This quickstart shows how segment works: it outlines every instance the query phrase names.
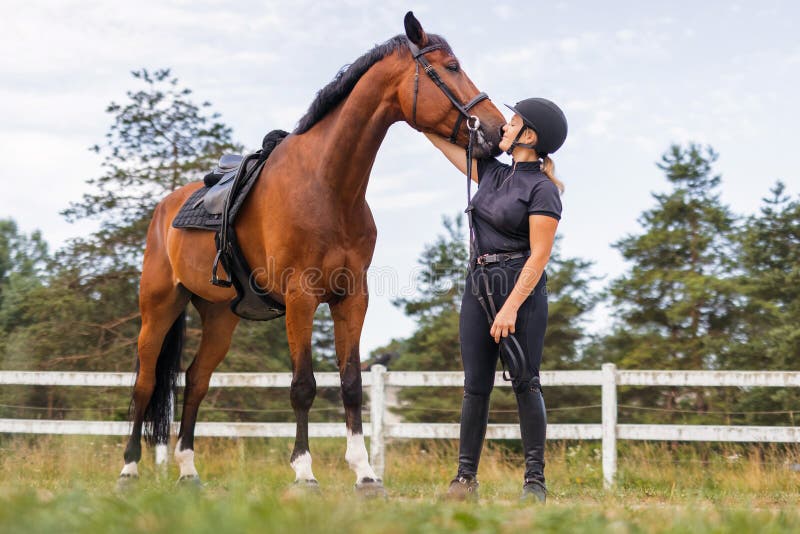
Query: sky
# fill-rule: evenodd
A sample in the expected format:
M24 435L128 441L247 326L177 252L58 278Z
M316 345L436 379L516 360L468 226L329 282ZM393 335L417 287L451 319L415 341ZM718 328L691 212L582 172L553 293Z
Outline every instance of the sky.
M316 94L338 71L375 45L403 31L403 14L412 9L426 31L445 36L471 80L499 106L533 96L547 97L561 106L569 121L569 138L553 157L559 178L566 184L560 229L562 256L592 260L597 290L626 271L626 264L612 244L624 236L642 231L637 217L654 204L652 193L670 189L656 163L673 142L710 144L720 155L714 169L722 176L721 200L737 214L754 214L776 180L784 180L791 195L800 194L800 172L794 158L798 150L800 63L800 4L788 1L550 2L310 1L273 2L196 0L135 2L3 0L0 65L0 218L12 217L26 233L39 228L53 248L95 229L97 222L67 223L59 212L91 189L86 180L102 175L101 158L87 149L102 140L112 121L104 109L112 101L123 102L127 91L138 87L130 71L169 67L198 101L209 100L241 144L257 149L265 132L277 128L292 130ZM375 163L366 195L379 231L370 274L371 296L362 338L362 357L391 339L410 335L415 324L390 302L413 293L418 254L443 231L442 215L464 217L465 180L426 139L403 122L391 127ZM611 322L601 306L590 320L589 330L600 334Z

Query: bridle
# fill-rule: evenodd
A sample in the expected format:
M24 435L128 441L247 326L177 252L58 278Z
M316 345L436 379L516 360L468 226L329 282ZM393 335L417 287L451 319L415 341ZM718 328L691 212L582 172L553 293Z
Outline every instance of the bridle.
M419 70L420 64L428 76L447 97L460 113L449 140L451 143L455 144L463 120L465 117L469 136L466 152L467 200L468 206L467 210L470 226L470 236L471 244L475 242L471 213L472 157L475 134L480 126L480 120L476 115L472 115L468 112L481 101L488 99L488 95L484 92L480 92L463 106L424 55L429 52L443 48L443 44L434 44L421 49L409 39L408 46L415 61L415 73L412 114L413 127L417 127L416 115L419 83Z
M475 242L471 211L472 157L475 134L480 126L480 120L476 115L472 115L468 112L481 101L488 99L488 95L484 92L480 92L463 106L424 55L429 52L443 48L443 44L434 44L421 49L409 39L408 46L415 61L415 73L412 114L413 127L417 127L416 115L419 83L419 70L420 64L428 76L447 97L460 113L449 140L451 143L455 144L462 122L465 117L469 136L466 152L467 200L468 206L467 210L470 227L470 234L471 248Z
M412 122L415 129L417 125L416 115L419 83L419 69L421 65L428 76L447 97L460 114L456 122L452 133L449 139L450 143L455 143L463 120L467 118L467 128L474 133L480 126L480 121L478 117L468 112L481 101L488 99L488 95L482 91L464 105L459 101L431 64L425 59L425 54L443 48L443 44L436 44L420 49L408 39L408 45L415 62L415 73L412 116Z
M420 64L428 76L440 89L460 113L449 140L454 145L463 120L466 116L469 138L466 153L467 199L467 211L470 229L470 238L471 250L475 247L475 239L471 209L472 157L475 134L480 126L480 121L478 117L469 113L472 108L481 101L488 99L488 95L484 92L480 92L463 106L425 57L426 53L443 48L443 44L434 44L421 49L409 39L408 46L415 61L415 73L412 114L413 127L417 128L416 114L419 83L419 70Z

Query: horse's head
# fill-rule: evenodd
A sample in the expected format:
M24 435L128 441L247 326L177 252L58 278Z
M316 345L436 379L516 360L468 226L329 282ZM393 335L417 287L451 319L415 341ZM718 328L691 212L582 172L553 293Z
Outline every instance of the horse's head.
M400 85L400 104L405 120L413 127L424 132L432 132L445 136L461 146L466 146L468 142L468 123L474 124L474 120L469 120L467 116L477 116L480 124L475 136L474 157L486 157L500 154L498 144L502 136L500 129L506 122L504 117L488 98L478 90L462 68L446 41L440 36L426 33L412 12L407 12L404 22L409 45L408 68L404 70L404 78Z

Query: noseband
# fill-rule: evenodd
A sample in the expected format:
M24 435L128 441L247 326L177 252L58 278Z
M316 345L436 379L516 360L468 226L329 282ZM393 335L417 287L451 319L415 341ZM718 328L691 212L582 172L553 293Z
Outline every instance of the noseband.
M483 100L488 99L488 95L483 92L479 93L467 103L462 105L434 68L424 56L429 52L443 48L443 44L435 44L424 48L420 50L414 43L409 40L408 45L416 64L415 73L412 120L415 127L417 126L416 115L419 80L419 68L421 64L425 72L448 98L460 113L449 140L451 143L455 144L462 122L466 117L468 129L472 132L476 131L480 125L480 121L478 117L469 113L470 109Z

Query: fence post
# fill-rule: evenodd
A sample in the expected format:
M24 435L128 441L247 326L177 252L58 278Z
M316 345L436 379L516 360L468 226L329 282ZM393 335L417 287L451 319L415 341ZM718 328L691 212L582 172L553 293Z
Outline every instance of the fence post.
M370 443L372 466L378 477L383 478L385 461L384 426L385 394L385 390L384 375L387 369L382 365L378 364L371 367L370 415L371 423L371 434Z
M610 489L614 486L617 467L616 433L617 421L616 365L612 363L604 363L602 367L602 468L605 489Z
M155 464L163 470L167 467L169 452L168 453L169 445L169 434L167 438L167 443L157 443L155 447ZM170 429L174 420L175 406L175 391L170 392L169 403L170 407L169 411L170 415Z

